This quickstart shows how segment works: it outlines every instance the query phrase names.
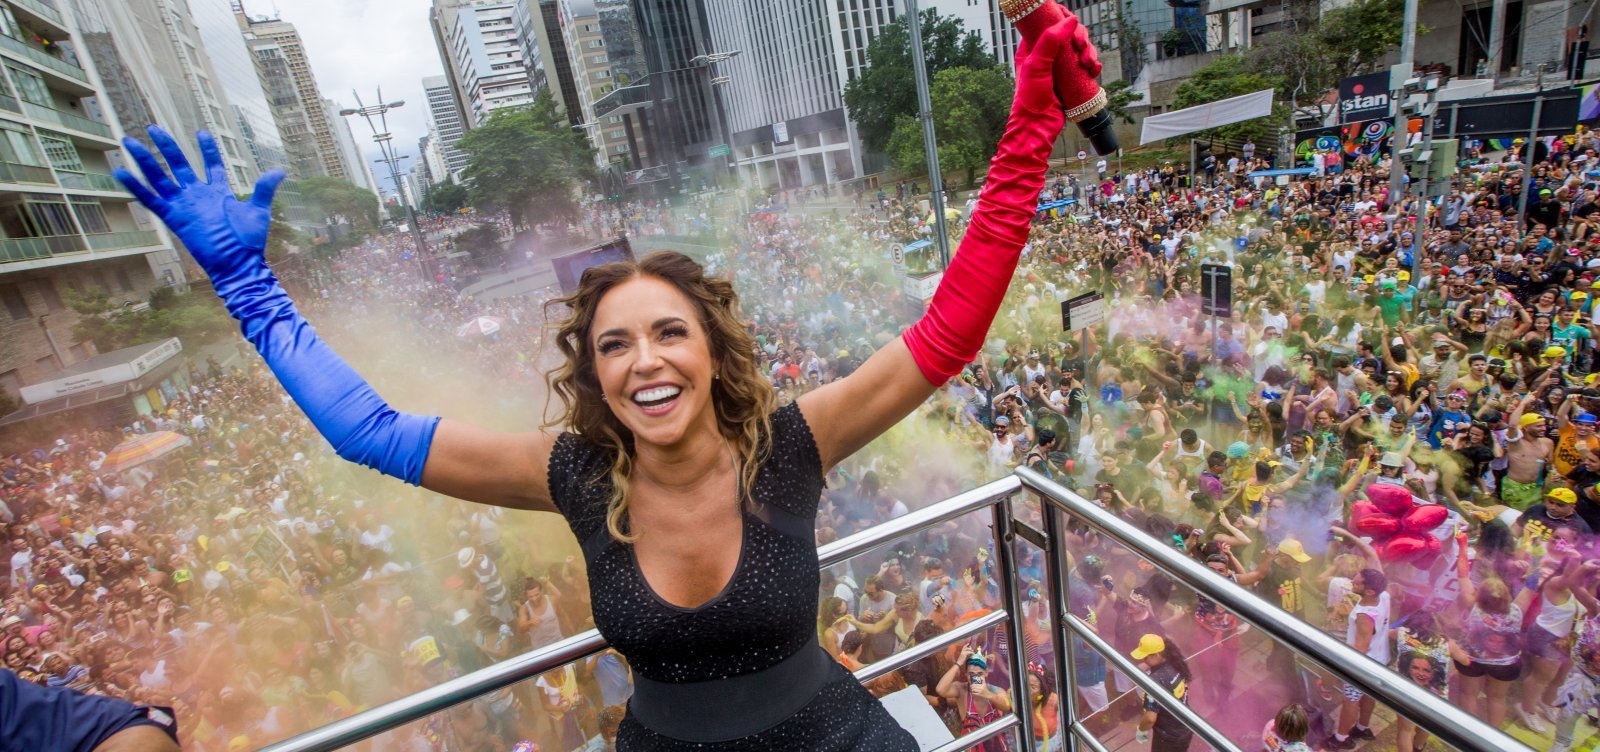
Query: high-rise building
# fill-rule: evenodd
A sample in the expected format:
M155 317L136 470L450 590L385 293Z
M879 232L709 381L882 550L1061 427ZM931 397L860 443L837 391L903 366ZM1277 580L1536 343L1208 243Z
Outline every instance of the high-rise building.
M637 138L631 138L623 115L615 114L600 116L596 114L595 102L619 86L627 86L630 78L614 68L609 44L594 0L560 0L560 29L563 46L569 53L569 65L575 85L577 101L569 106L581 114L581 123L595 148L597 166L619 163L630 169L638 169L638 160L633 154L638 144ZM617 62L628 61L627 56Z
M339 114L343 107L333 99L324 99L323 104L325 113L333 130L341 159L348 168L349 182L359 187L376 192L377 188L376 181L369 167L370 163L363 156L349 121Z
M215 134L231 180L251 184L260 172L238 128L238 124L186 0L70 0L69 4L84 34L84 50L103 72L111 96L109 103L115 115L127 128L137 131L147 122L159 123L176 133L191 134L203 128ZM184 145L192 160L200 157L191 138Z
M22 387L50 382L56 373L97 355L94 345L73 335L79 316L67 304L68 294L103 290L116 302L142 303L154 288L185 283L183 268L164 230L108 173L122 161L118 139L125 131L113 116L116 95L101 85L93 45L112 43L104 26L93 41L80 31L75 15L47 3L0 0L0 138L0 389L16 397ZM64 407L57 400L45 399L29 406L34 413ZM95 397L79 392L72 397L88 404Z
M561 29L561 0L518 0L514 13L515 24L523 44L535 46L542 52L539 57L544 63L547 89L574 126L585 121L579 102L577 86L568 51Z
M353 174L360 167L347 165L340 151L336 130L325 108L305 47L294 24L276 19L253 19L241 14L245 39L255 58L263 87L267 92L289 153L293 177L322 175L357 182Z
M466 155L456 147L465 131L464 121L461 112L457 108L449 77L443 76L427 76L422 81L428 105L431 142L438 148L443 164L443 169L436 177L435 182L445 182L447 174L450 181L456 181L467 163Z
M646 129L656 161L674 172L686 166L709 164L711 148L723 141L709 73L695 58L715 51L708 25L707 0L635 0L631 3L642 44L648 97L650 127ZM735 13L754 22L767 23L753 8L726 8L740 3L729 0L719 4L718 13ZM775 13L786 16L785 3L756 1L747 5L771 7ZM785 47L807 38L810 33L800 33L796 36L773 41ZM799 69L793 74L806 77L811 73ZM790 1L789 5L812 6Z
M862 144L843 100L844 87L868 68L867 50L884 28L899 19L902 5L894 0L856 0L848 12L841 12L828 0L707 0L709 40L695 55L740 54L680 75L689 79L689 86L714 79L725 83L714 88L712 103L724 107L734 161L744 181L777 190L852 179L864 173ZM964 29L977 34L991 54L1001 61L1011 61L1017 39L1014 28L1000 16L996 0L926 0L921 7L960 21Z
M253 173L258 174L274 169L289 169L288 157L268 99L252 56L240 31L236 9L242 10L239 0L188 0L188 4L216 76L215 84L225 93L240 135L254 162ZM238 187L246 191L254 182L244 182Z
M538 89L544 86L543 62L527 57L538 53L536 45L525 44L518 33L515 21L515 2L463 4L446 11L440 19L452 61L447 67L455 78L452 86L458 89L465 125L470 128L485 122L491 113L497 110L531 104Z

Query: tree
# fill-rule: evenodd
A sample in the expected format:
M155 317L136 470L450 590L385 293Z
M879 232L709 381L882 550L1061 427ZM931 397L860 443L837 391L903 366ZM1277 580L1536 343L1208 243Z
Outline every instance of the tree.
M481 209L502 209L508 212L514 227L527 227L526 214L534 210L547 219L570 219L578 216L577 189L595 175L594 150L586 136L572 128L548 91L543 89L531 106L495 111L485 124L468 132L457 145L469 158L463 173L471 203Z
M451 182L446 182L431 188L427 195L425 208L429 211L439 214L453 214L468 205L468 192L465 187Z
M1173 109L1181 109L1266 89L1280 89L1282 84L1281 80L1253 70L1244 55L1234 53L1219 57L1187 78L1174 93ZM1277 126L1288 119L1288 107L1280 103L1275 105L1273 115L1201 131L1195 135L1199 137L1212 136L1220 138L1245 138L1271 141L1276 138Z
M197 289L188 293L179 293L171 288L164 287L153 290L145 308L136 310L114 302L103 289L95 287L82 294L67 292L67 303L80 317L73 330L75 339L93 341L98 351L107 352L144 343L177 337L189 348L225 341L237 335L238 328L221 303L208 289Z
M917 110L917 99L911 62L910 35L903 18L882 28L866 49L867 67L858 77L847 84L843 95L866 148L885 152L902 116L914 116ZM941 17L933 10L924 10L921 17L923 50L930 82L943 70L960 67L982 69L996 67L996 61L984 49L982 39L974 32L965 30L960 20L953 17Z
M1107 95L1107 109L1113 118L1127 124L1135 123L1133 116L1126 109L1134 103L1144 99L1144 94L1132 91L1130 82L1125 79L1119 79L1102 86Z
M300 194L308 210L321 215L328 221L342 221L350 224L357 238L376 231L379 225L379 200L377 194L341 179L324 176L316 176L294 181L291 187Z
M1378 61L1399 44L1403 25L1403 0L1359 0L1351 4L1323 14L1317 25L1317 34L1335 61L1333 70L1351 73L1373 68ZM1418 26L1418 35L1424 35L1427 30Z
M955 67L937 72L930 86L930 97L938 141L938 156L941 168L950 172L965 170L965 186L974 184L977 170L986 165L995 152L1009 114L1015 85L1010 76L997 67L979 68ZM888 152L902 170L915 173L926 163L921 123L915 116L901 116L890 139Z

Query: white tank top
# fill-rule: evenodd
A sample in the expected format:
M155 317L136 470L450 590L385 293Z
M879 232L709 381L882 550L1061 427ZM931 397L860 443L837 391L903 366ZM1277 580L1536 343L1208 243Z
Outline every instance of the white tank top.
M1535 617L1536 625L1558 638L1562 638L1571 633L1577 614L1577 599L1569 594L1567 601L1563 604L1556 604L1549 600L1542 592L1539 597L1543 600L1539 613Z
M1374 626L1374 633L1365 655L1387 666L1391 657L1390 643L1388 634L1390 617L1390 598L1387 591L1380 595L1378 604L1369 606L1358 604L1351 612L1347 621L1348 626L1346 640L1349 645L1355 645L1357 633L1357 616L1365 615L1372 619Z

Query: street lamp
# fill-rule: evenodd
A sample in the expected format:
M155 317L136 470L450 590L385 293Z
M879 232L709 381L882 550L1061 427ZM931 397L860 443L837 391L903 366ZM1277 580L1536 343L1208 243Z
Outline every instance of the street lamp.
M384 158L373 161L388 165L398 198L406 210L407 219L413 234L419 270L426 282L430 277L425 242L414 209L404 201L405 192L403 188L398 163L410 155L397 155L392 146L393 137L387 126L386 115L389 110L404 107L405 101L400 100L368 106L363 103L358 92L351 91L359 107L340 109L339 114L346 117L359 115L365 120L373 134L373 139L378 145ZM380 86L377 90L377 101L384 102Z

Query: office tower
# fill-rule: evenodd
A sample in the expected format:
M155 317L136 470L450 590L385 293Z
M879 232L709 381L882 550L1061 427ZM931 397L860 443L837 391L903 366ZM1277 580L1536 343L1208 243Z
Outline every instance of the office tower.
M240 30L236 9L242 10L239 0L187 0L216 77L214 83L226 96L240 135L254 163L254 175L273 169L289 169L288 157L253 57ZM239 188L246 189L253 182L243 182Z
M335 127L327 112L303 43L294 25L278 19L251 18L240 12L241 29L255 62L289 155L291 177L306 177L323 175L353 182L360 180L352 175L360 166L347 165L341 153Z
M494 111L531 104L538 89L543 87L543 63L528 55L537 55L536 45L525 45L518 33L515 21L516 2L479 2L448 8L437 19L448 59L447 66L467 129L482 124Z
M428 120L431 140L438 148L443 164L443 170L435 182L445 182L444 174L453 182L459 179L460 172L466 167L467 157L456 147L465 131L463 117L456 104L449 78L445 76L429 76L422 79L429 112Z
M561 24L561 0L518 0L515 11L515 19L519 34L525 45L535 45L541 51L547 88L559 106L566 112L570 123L577 125L585 121L579 101L577 86Z

